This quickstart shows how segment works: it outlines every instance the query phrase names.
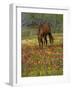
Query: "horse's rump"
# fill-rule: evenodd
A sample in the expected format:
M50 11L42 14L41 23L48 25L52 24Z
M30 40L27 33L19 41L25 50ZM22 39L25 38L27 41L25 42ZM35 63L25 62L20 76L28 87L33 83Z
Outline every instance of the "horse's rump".
M50 24L46 23L41 24L39 25L38 36L39 46L41 42L43 47L43 38L45 43L46 41L46 46L47 44L47 34L49 37L50 43L54 42L53 41L53 37L51 32L51 28Z

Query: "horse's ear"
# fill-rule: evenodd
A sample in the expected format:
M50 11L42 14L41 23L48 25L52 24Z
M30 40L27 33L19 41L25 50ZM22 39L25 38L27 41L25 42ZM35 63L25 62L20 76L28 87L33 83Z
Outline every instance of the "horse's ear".
M53 24L52 23L48 23L49 26L52 27L53 27Z
M50 23L50 26L53 27L53 25L54 24Z

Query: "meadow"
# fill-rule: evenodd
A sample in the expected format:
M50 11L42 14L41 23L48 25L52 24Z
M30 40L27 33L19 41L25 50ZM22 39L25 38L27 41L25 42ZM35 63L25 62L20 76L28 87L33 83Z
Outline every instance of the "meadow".
M37 37L36 35L34 36L30 36L24 39L22 39L21 46L21 59L22 57L21 62L21 73L22 77L26 77L39 76L50 76L63 75L63 37L62 33L53 33L54 38L54 42L53 45L50 45L49 41L48 39L48 43L47 48L45 45L43 48L39 48Z

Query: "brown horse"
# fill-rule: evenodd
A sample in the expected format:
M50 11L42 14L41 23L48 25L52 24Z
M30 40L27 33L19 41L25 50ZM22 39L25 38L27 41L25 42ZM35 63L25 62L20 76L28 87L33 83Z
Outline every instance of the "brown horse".
M39 25L38 34L38 38L39 46L42 47L44 46L42 45L46 45L47 46L48 41L47 40L47 36L49 36L49 40L51 45L53 42L53 38L51 30L51 25L47 23L44 23Z

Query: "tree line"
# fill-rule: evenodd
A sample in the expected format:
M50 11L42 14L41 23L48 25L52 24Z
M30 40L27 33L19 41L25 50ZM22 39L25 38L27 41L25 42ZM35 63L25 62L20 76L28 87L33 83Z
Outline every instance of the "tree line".
M29 30L31 30L31 29L28 28L32 28L32 32L31 32L31 35L33 33L33 34L38 31L35 31L36 29L33 30L33 28L38 28L39 24L46 22L48 23L51 24L52 32L56 33L55 32L60 32L60 33L63 32L63 14L47 14L47 13L45 14L45 13L24 13L24 12L21 13L21 25L22 25L22 34L24 32L24 33L29 33L30 31ZM27 28L26 30L25 28ZM28 29L29 29L29 30ZM24 34L23 35L24 35Z

